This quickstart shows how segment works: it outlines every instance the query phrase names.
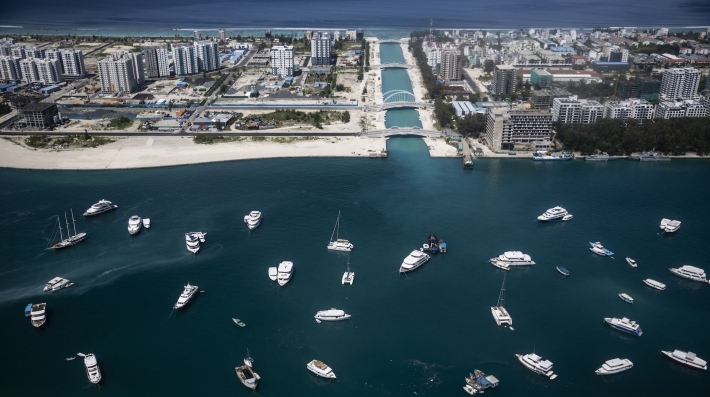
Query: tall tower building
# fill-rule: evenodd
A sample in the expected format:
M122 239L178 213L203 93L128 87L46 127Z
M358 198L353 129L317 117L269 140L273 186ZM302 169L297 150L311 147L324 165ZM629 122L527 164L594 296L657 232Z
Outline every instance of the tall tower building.
M80 50L67 49L69 50L60 50L62 64L63 70L63 77L78 78L85 76L86 72L83 54L84 53Z
M194 42L195 54L198 64L198 72L207 72L217 70L219 67L219 60L218 43L207 40Z
M10 56L0 56L0 80L7 81L16 81L21 79L22 77L21 71L19 63L20 59Z
M64 75L64 71L61 54L60 50L56 49L50 49L46 51L46 58L52 60L58 60L59 62L60 70L60 74Z
M193 30L194 40L194 41L198 41L202 40L201 32L197 30L195 30L194 32Z
M226 43L226 30L224 29L219 29L220 41L222 44Z
M165 47L159 46L152 46L144 48L146 76L150 78L165 77L169 76L170 72L168 64L168 53Z
M39 79L45 85L50 85L59 83L63 82L61 70L61 65L59 59L36 59L35 62Z
M178 76L188 75L198 73L199 70L194 46L184 45L172 45L172 52L174 65L175 75Z
M517 83L517 71L512 65L496 65L494 70L491 88L491 92L497 95L510 95L515 94Z
M293 46L273 46L270 53L271 57L272 75L282 77L293 76L294 55Z
M660 95L662 100L691 99L696 98L701 75L700 70L693 68L672 68L664 71L662 79Z
M311 64L314 66L330 66L331 48L331 44L330 35L326 32L314 32L311 38Z
M446 50L442 52L441 59L440 75L446 80L461 80L461 60L462 58L460 53L457 48L456 50Z
M18 63L20 63L20 67L22 79L23 82L29 83L36 82L40 81L36 65L33 59L23 59Z
M123 53L112 54L103 59L98 62L99 76L103 93L129 93L134 91L138 87L137 76L137 63L135 55L139 55L142 61L142 54L133 54L125 52Z

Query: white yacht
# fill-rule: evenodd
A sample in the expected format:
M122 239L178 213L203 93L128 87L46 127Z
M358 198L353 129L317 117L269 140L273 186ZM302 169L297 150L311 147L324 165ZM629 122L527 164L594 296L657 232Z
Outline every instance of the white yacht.
M201 243L205 241L206 233L198 232L190 232L185 234L186 244L187 250L193 253L199 252Z
M628 264L632 267L637 267L637 262L631 258L630 257L626 257L626 260Z
M66 279L59 277L55 277L47 283L43 290L46 292L52 292L57 291L64 288L67 288L75 284Z
M401 265L399 271L401 273L405 273L414 270L419 267L425 263L430 259L429 255L419 250L415 250L410 253L404 260Z
M628 303L632 304L634 303L634 299L629 295L625 293L622 293L618 295L621 299Z
M144 228L149 229L150 229L151 225L151 222L149 218L143 218L142 220L142 224Z
M141 218L136 215L134 215L129 218L128 225L128 230L129 234L134 235L135 235L141 230L142 226Z
M512 326L512 318L504 307L505 291L504 285L505 279L505 275L504 278L500 293L499 294L499 298L496 306L490 308L497 325L506 324Z
M244 216L244 221L247 225L249 230L253 230L257 228L260 224L262 219L262 213L259 211L251 211L249 214Z
M349 252L354 248L353 244L346 239L340 239L339 237L340 215L340 211L339 211L337 220L327 248L330 250L339 251L344 251ZM335 237L335 240L332 238Z
M642 281L648 286L662 291L666 289L666 285L657 281L653 280L649 278Z
M329 310L318 311L314 317L316 320L327 321L340 321L348 319L352 316L347 314L342 310L337 309L333 308Z
M664 218L661 222L660 225L660 229L668 233L672 233L677 231L679 228L681 224L681 222L676 220L672 220Z
M491 262L501 262L506 264L510 266L527 266L536 264L532 261L530 256L519 251L508 251L503 254L495 258L490 259Z
M551 208L537 218L540 221L550 221L564 218L568 214L567 210L559 206Z
M31 317L31 321L32 325L38 328L42 326L46 321L46 303L41 303L37 304L32 304L30 315Z
M258 380L260 380L260 376L253 371L253 360L250 356L243 359L244 365L239 367L235 367L236 373L241 383L246 387L252 390L255 390L258 384Z
M94 384L98 384L101 380L101 375L97 361L97 360L94 354L91 353L84 356L84 364L86 368L87 377L89 378L90 382Z
M532 371L541 375L546 376L552 380L558 376L552 372L553 363L548 360L542 360L542 358L534 353L524 355L516 354L516 356L523 365Z
M98 203L94 204L83 214L85 217L98 215L118 208L118 206L111 203L110 201L101 199Z
M621 319L615 318L604 318L604 321L612 327L616 329L633 335L640 336L644 333L643 332L639 324L634 321L629 320L629 319L625 317Z
M321 361L317 360L313 360L307 364L307 369L318 376L330 379L335 379L336 377L334 373L331 368Z
M277 267L269 267L268 269L268 273L269 277L272 281L276 281L278 277L278 271Z
M289 261L284 261L279 264L278 269L277 280L280 286L286 285L290 280L293 274L293 263Z
M589 242L590 246L590 250L594 253L601 256L612 256L615 254L614 253L607 249L599 242Z
M689 279L695 281L707 282L706 274L705 274L704 270L693 266L686 265L679 268L668 268L672 273L684 278Z
M633 364L629 359L623 359L616 358L607 361L598 369L594 372L598 375L609 375L618 373L632 368Z
M70 225L69 227L66 211L65 214L65 219L67 230L67 237L66 239L63 237L60 218L58 216L57 219L58 229L60 240L58 243L52 245L50 249L60 249L75 245L85 240L88 234L84 232L77 234L75 222L72 209L71 213L73 222L74 233L72 236ZM56 231L55 231L50 242L51 245L56 237Z
M510 266L509 264L498 260L493 260L498 258L494 258L490 261L492 265L503 270L508 271L510 270Z
M354 281L355 273L353 272L347 271L343 274L341 282L343 284L347 283L351 285L352 285Z
M695 353L690 352L686 352L678 350L674 350L673 352L667 351L662 351L663 354L675 361L684 365L694 368L698 369L707 370L707 362L697 357Z
M174 307L174 309L179 309L183 307L189 303L194 297L198 290L198 286L189 285L189 281Z

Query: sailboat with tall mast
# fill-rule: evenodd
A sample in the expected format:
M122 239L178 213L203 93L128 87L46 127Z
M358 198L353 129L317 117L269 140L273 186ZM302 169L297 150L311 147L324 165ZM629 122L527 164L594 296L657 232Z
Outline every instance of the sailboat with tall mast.
M86 239L87 235L85 232L77 233L76 228L73 210L71 210L73 225L74 233L72 236L70 225L69 225L66 212L65 213L65 219L67 230L67 239L64 238L62 232L61 222L59 217L57 217L57 224L60 237L60 242L54 244L47 249L60 249L75 245L82 241ZM56 237L56 231L50 242L51 245Z
M504 307L505 293L504 282L505 284L505 273L504 278L498 300L497 305L491 308L492 314L497 324L497 325L506 324L512 326L512 318Z
M354 279L355 273L350 271L349 262L349 255L348 253L348 258L346 271L343 275L342 280L342 284L348 283L348 284L352 285L354 281Z
M330 250L339 251L344 251L349 252L354 248L353 244L346 239L340 239L339 237L340 215L340 211L339 211L337 220L327 248ZM332 239L335 235L335 240Z

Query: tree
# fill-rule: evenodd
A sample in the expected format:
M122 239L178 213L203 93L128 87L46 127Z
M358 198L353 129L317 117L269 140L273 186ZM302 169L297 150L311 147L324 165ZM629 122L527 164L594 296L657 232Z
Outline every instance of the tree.
M493 72L495 68L495 62L489 59L485 61L484 66L484 72L487 73L491 73Z
M341 119L343 123L349 123L350 121L350 114L347 110L342 113Z

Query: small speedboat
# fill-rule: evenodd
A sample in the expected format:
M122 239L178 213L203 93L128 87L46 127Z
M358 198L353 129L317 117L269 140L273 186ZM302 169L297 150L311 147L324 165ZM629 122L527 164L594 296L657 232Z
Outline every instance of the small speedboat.
M633 298L629 295L625 293L622 293L618 295L620 298L626 302L633 304L634 302Z
M666 285L657 281L653 280L649 278L642 281L647 285L655 289L660 290L662 291L666 289Z
M32 325L38 328L45 324L46 320L46 303L40 303L38 304L33 304L31 308L31 321Z
M510 266L508 263L500 261L491 261L491 264L496 267L503 270L508 271L510 270Z
M556 268L559 273L565 276L569 276L570 273L569 272L566 268L561 266L557 266Z
M149 218L143 218L142 221L143 227L149 230L151 223Z
M628 264L632 267L637 267L637 262L629 257L626 257L626 260Z
M336 377L334 373L331 368L321 361L317 360L313 360L307 364L307 369L318 376L330 379L335 379Z
M233 322L239 326L241 327L245 327L247 325L239 319L235 318L232 318Z
M268 273L269 277L272 281L276 281L278 277L278 268L276 267L269 267L268 269Z
M333 308L328 310L318 311L314 317L316 320L327 321L340 321L349 319L352 315L347 314L342 310L337 309Z
M572 214L569 214L565 215L562 219L562 221L568 221L572 219L573 219L573 215Z

